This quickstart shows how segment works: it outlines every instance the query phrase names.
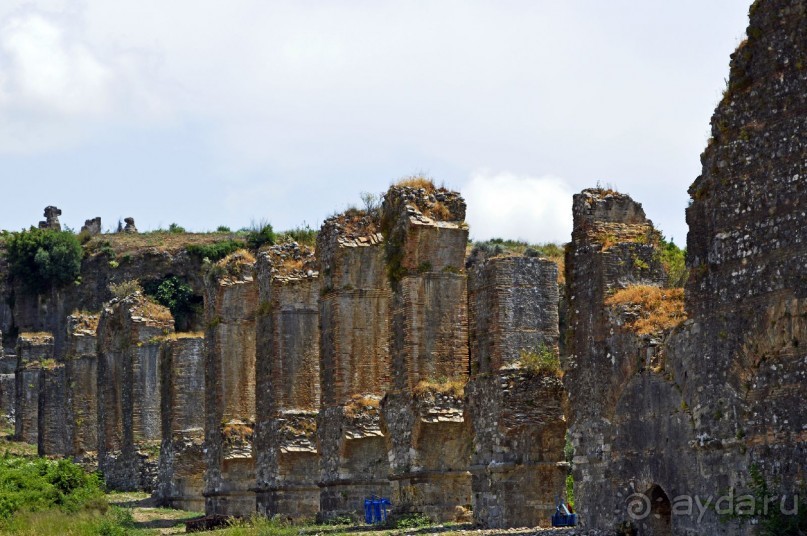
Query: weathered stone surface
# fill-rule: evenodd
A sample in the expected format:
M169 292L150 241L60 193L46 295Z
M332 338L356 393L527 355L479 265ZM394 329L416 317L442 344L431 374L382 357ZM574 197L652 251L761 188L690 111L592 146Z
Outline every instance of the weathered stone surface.
M41 372L43 365L49 366L53 362L54 338L50 333L37 332L33 333L21 333L18 338L17 345L17 367L15 373L15 439L33 444L38 444L39 430L39 396L41 389Z
M63 212L55 206L49 206L44 209L44 217L47 219L44 221L39 221L39 229L50 229L58 231L61 231L61 225L58 218Z
M392 186L385 196L382 209L387 268L393 283L391 345L393 386L382 403L383 419L382 427L388 436L392 486L392 500L397 512L421 512L437 520L461 519L469 515L471 500L471 479L468 471L471 441L464 420L462 397L457 391L467 382L469 365L466 275L463 271L468 230L464 222L465 205L459 194L445 190Z
M326 220L318 234L317 249L322 285L319 307L321 330L320 359L322 402L318 425L318 436L321 459L320 486L320 516L325 519L348 515L361 518L364 498L374 495L388 497L390 493L387 447L381 430L379 404L390 385L390 364L389 339L391 291L385 263L383 239L376 214L350 211Z
M209 515L252 515L256 510L255 486L256 480L253 441L256 413L255 397L256 343L256 315L258 311L258 286L254 278L254 260L237 251L218 265L226 272L220 278L210 277L207 282L205 300L206 328L205 397L205 443L206 447L205 498L205 512Z
M270 516L277 514L290 517L313 517L319 509L319 456L317 451L316 426L320 402L319 339L318 301L320 288L313 249L290 243L273 247L259 255L256 270L260 303L257 322L256 395L257 416L255 438L258 512Z
M469 267L469 299L472 378L466 389L466 404L474 447L471 463L474 519L484 526L497 528L546 525L555 510L556 498L563 494L563 486L568 469L564 459L566 425L563 406L566 394L556 370L530 370L522 360L522 354L556 356L558 343L558 292L556 263L544 259L510 256L489 259Z
M160 338L174 331L174 323L170 312L164 307L151 302L138 292L122 299L114 299L106 305L102 313L98 329L98 420L99 424L98 453L99 467L108 485L115 489L152 491L156 488L158 460L161 440L161 420Z
M180 333L163 338L160 351L161 399L161 429L162 441L160 450L158 483L155 495L161 504L174 508L195 511L203 511L205 505L204 492L204 432L205 414L203 401L205 386L205 340L202 334Z

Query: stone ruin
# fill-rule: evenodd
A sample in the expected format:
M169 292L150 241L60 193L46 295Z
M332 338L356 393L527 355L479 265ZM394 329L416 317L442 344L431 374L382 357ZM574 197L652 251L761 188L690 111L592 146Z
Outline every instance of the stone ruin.
M61 210L54 206L47 206L44 210L45 221L39 221L39 229L50 229L58 231L61 231L61 225L58 217L62 214Z
M85 233L91 236L99 235L102 231L102 221L100 217L97 217L89 220L86 220L80 231L81 233Z
M752 5L748 37L733 55L728 88L712 119L713 138L702 156L703 172L689 189L687 264L690 272L685 289L672 287L663 262L661 236L638 203L625 194L601 188L585 190L573 198L573 233L565 255L562 284L554 262L524 253L468 253L464 202L459 194L417 180L390 187L380 208L347 211L324 221L314 249L291 242L265 248L256 256L241 250L214 264L179 253L135 252L125 276L156 279L180 273L204 300L205 333L177 332L170 312L139 293L111 300L105 286L117 278L105 259L85 258L81 287L36 297L8 277L0 277L0 412L14 423L16 439L38 445L39 454L67 456L101 472L111 488L152 490L162 504L220 516L261 514L324 519L360 515L365 496L392 497L394 514L423 513L436 520L472 520L491 529L547 524L570 471L582 524L626 534L751 535L765 519L720 516L713 508L681 510L681 498L714 499L733 489L738 495L763 481L773 495L791 497L805 486L807 378L807 264L805 219L807 144L807 6L803 0L759 0ZM8 274L8 262L0 255L0 273Z

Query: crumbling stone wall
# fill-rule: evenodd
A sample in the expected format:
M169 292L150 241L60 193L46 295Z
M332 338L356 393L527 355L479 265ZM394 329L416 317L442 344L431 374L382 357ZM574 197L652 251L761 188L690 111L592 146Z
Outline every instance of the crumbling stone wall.
M217 271L208 274L205 299L206 333L207 346L205 368L205 442L206 446L205 471L205 511L209 516L228 515L251 516L256 510L255 488L256 482L253 441L256 413L255 397L256 335L256 315L258 311L258 286L254 278L254 259L245 252L236 252L216 265Z
M278 514L291 517L313 517L319 509L319 459L316 439L318 410L320 405L319 330L318 303L320 288L313 249L295 243L274 246L259 255L256 270L260 302L257 321L256 394L257 416L255 438L257 485L257 511L268 516Z
M114 489L152 491L156 488L158 461L161 438L161 410L160 403L161 381L159 365L161 337L174 331L173 318L167 308L151 302L138 292L121 299L114 299L104 307L98 327L98 451L99 467L108 486Z
M205 417L204 406L201 402L205 388L205 340L202 334L192 333L177 333L164 338L160 346L161 406L161 429L162 441L160 450L158 484L155 495L162 505L192 511L204 511L204 427Z
M50 366L54 361L53 357L54 339L50 333L36 332L32 333L21 333L18 338L17 347L17 367L15 373L15 439L32 444L38 444L39 432L39 397L42 386L41 381L41 373L43 365Z
M465 223L465 204L459 194L442 189L392 186L385 196L382 209L387 266L393 285L391 344L392 364L392 387L383 402L384 425L389 439L393 504L398 512L419 511L437 520L461 519L467 516L471 501L471 479L468 471L471 441L464 420L462 393L469 371L466 275L463 270L468 233Z
M359 211L349 211L324 221L318 236L317 247L322 296L319 303L321 329L320 364L322 399L318 425L318 436L321 458L320 517L327 519L343 515L361 516L364 498L374 495L388 497L390 491L387 447L381 427L380 401L390 386L390 354L389 350L391 293L385 262L383 238L380 232L378 214Z
M556 359L559 339L557 265L549 260L516 256L481 259L469 266L469 307L472 377L466 389L467 412L474 446L471 462L474 520L484 526L496 528L547 525L555 509L555 499L563 494L563 487L568 468L564 460L566 425L563 406L566 396Z

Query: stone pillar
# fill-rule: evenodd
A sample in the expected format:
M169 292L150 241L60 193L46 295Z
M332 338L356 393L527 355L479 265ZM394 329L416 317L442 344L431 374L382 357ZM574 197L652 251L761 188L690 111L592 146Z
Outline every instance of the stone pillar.
M681 305L679 290L661 288L666 280L658 253L659 235L639 204L624 194L599 188L586 190L573 196L573 241L567 246L565 263L569 311L568 357L565 361L565 380L569 395L570 437L574 447L574 471L576 507L585 525L595 527L617 525L627 518L626 497L635 492L644 492L657 484L671 494L676 488L668 470L653 471L653 457L677 456L676 450L689 439L689 416L683 411L680 396L664 370L664 353L660 345L669 333L669 328L645 331L631 327L637 319L659 316L662 311L644 307L646 296L658 296L661 302ZM661 429L644 429L635 422L652 422L652 415L665 417L656 421ZM613 303L627 291L636 295L624 303ZM661 436L666 443L659 446Z
M17 367L15 373L15 439L32 444L38 444L39 432L39 395L41 388L41 374L43 363L46 367L54 364L54 337L49 333L37 332L35 333L20 333L17 342Z
M255 488L256 482L253 438L256 412L255 397L256 321L258 302L258 287L253 276L255 259L245 251L239 251L220 261L208 275L205 291L206 339L205 386L205 440L206 444L205 511L208 516L251 516L256 510Z
M161 439L161 414L160 401L161 381L159 368L160 338L174 331L174 321L168 309L152 302L138 292L122 299L114 299L103 308L98 330L98 411L99 429L98 446L99 468L104 475L107 485L114 489L151 491L156 488L158 461Z
M69 454L68 433L70 426L68 419L67 396L66 368L65 363L50 359L47 364L41 364L40 377L38 424L38 454L42 456L47 455L59 455L63 456Z
M257 321L256 394L257 415L255 441L257 468L257 511L266 516L280 515L295 518L312 517L319 511L319 455L317 451L317 417L320 405L319 334L319 318L318 303L320 288L313 249L292 243L272 247L259 255L256 269L260 302Z
M16 355L6 355L3 346L3 334L0 330L0 425L13 427L15 422L15 373L17 366L17 359ZM2 289L0 289L0 299L3 297ZM0 270L0 278L3 277L2 270Z
M321 474L320 515L324 520L343 515L361 519L364 498L372 495L390 497L389 466L386 442L381 428L379 403L390 386L390 366L389 337L391 292L385 264L383 241L377 215L353 210L324 221L318 236L317 253L320 268L321 296L319 304L321 328L320 361L322 400L318 430L321 455Z
M97 374L98 356L97 331L100 315L77 313L68 317L65 364L66 380L66 407L67 413L66 424L68 443L68 454L78 461L94 458L98 447L98 378Z
M473 513L476 522L486 527L500 528L547 525L555 509L557 497L562 496L568 467L564 460L566 425L563 406L566 396L562 381L558 356L558 268L554 262L544 259L514 256L484 259L469 268L469 306L472 378L466 390L466 400L474 446L472 460Z
M39 228L44 229L49 229L59 231L61 231L61 225L58 217L62 214L61 210L54 206L47 206L44 210L45 221L39 221Z
M469 471L471 441L464 421L463 394L469 370L466 276L463 269L468 233L464 220L465 204L459 194L442 189L392 186L385 196L382 210L387 266L393 289L391 344L393 385L383 404L384 423L388 432L392 472L393 502L397 512L421 512L436 520L456 520L468 516L471 502L471 479Z
M204 432L205 412L203 403L205 387L205 339L201 333L178 333L164 337L160 350L162 441L160 452L158 482L156 496L160 503L169 507L192 511L203 511L205 506L204 492Z

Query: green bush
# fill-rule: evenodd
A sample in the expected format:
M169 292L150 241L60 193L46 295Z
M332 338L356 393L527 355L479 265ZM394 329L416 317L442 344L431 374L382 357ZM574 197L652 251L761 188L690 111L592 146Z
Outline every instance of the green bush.
M427 515L420 513L412 513L410 514L406 514L394 520L394 528L406 530L432 525L431 519Z
M231 229L227 226L225 226L221 225L223 226L218 226L216 230L217 233L230 233L231 231Z
M168 230L169 233L178 234L186 233L186 229L183 227L175 223L171 223Z
M170 309L175 321L178 330L186 326L189 319L195 312L195 304L196 300L192 288L187 283L175 276L169 276L164 279L146 282L143 286L145 293L151 297L158 303Z
M253 223L246 233L246 242L250 249L257 250L266 245L273 245L276 241L276 237L271 224L265 221L262 221L257 223Z
M77 237L72 233L47 229L32 228L28 230L9 234L6 240L7 254L12 275L21 280L32 290L41 291L75 282L80 273L83 250Z
M77 512L88 506L104 505L101 482L97 475L86 473L82 468L67 460L50 460L43 458L27 458L6 456L0 459L0 521L9 519L20 511L37 511L57 508L65 512Z
M667 286L671 288L680 287L684 286L688 277L688 270L686 266L686 249L680 249L672 240L668 241L662 237L659 250L659 259L667 275Z
M276 240L277 242L288 241L293 241L302 245L315 246L318 233L318 231L311 228L307 224L303 224L302 226L289 230L283 232L277 235Z
M210 262L215 262L240 249L243 249L246 245L243 241L233 240L227 240L210 244L193 244L186 247L188 253L201 259L207 258Z

